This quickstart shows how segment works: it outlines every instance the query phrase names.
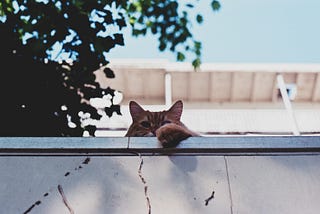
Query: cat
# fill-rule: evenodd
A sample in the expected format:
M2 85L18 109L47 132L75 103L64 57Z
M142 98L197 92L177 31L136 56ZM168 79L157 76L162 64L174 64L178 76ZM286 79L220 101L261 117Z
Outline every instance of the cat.
M192 136L199 136L199 134L190 130L180 121L182 113L183 107L183 103L180 99L173 104L169 110L158 112L153 112L144 110L138 103L134 101L130 101L129 105L129 109L132 119L132 123L129 128L125 136L128 137L149 137L156 136L158 140L162 145L164 147L173 147L177 146L180 142Z

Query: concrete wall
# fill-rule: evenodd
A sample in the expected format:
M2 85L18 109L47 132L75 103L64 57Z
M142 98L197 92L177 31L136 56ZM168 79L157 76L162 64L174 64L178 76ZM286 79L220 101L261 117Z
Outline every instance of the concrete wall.
M55 214L60 213L94 214L117 213L140 213L192 214L196 213L243 214L269 213L278 214L318 214L320 207L318 200L320 196L320 157L319 153L320 141L318 137L298 137L252 138L192 138L182 143L178 148L171 150L161 149L154 138L95 138L0 138L0 193L0 213L12 214L23 213ZM261 151L255 150L245 154L240 152L259 147ZM114 150L117 146L127 145L127 149ZM237 156L229 149L238 149ZM220 153L219 148L227 149ZM87 155L83 149L87 149Z

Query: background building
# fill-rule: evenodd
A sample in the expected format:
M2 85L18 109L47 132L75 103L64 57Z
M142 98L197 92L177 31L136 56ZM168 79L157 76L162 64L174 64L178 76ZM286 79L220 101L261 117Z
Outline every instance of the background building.
M201 68L195 71L188 63L174 63L164 60L122 59L124 60L113 60L109 67L115 72L116 78L112 79L105 78L102 70L96 71L97 79L103 87L110 87L121 92L116 101L120 103L123 116L114 115L111 119L104 117L98 124L97 136L120 136L124 134L126 129L130 124L131 120L128 110L128 101L135 100L149 110L162 110L170 107L173 102L180 99L184 101L185 107L182 119L187 126L194 130L206 135L229 134L280 134L297 135L316 134L320 133L320 79L319 75L320 69L320 64L238 64L206 63L202 64ZM281 95L281 87L285 93ZM102 99L100 105L104 105Z

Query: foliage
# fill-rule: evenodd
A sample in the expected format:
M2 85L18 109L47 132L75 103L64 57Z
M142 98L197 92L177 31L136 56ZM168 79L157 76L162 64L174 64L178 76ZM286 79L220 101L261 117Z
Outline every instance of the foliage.
M124 4L129 18L129 22L133 28L132 35L136 36L145 35L148 31L155 35L159 35L159 50L163 51L167 49L177 54L177 61L184 61L186 58L185 53L189 52L193 53L195 57L192 63L195 68L199 67L201 60L201 42L194 39L190 29L192 29L192 21L189 16L189 11L195 9L195 4L185 2L184 7L180 5L178 1L172 0L138 0L134 1L128 1L128 3ZM212 10L216 11L220 9L220 2L213 0L211 4ZM203 21L203 17L201 14L197 14L195 20L200 25Z
M47 1L43 2L35 1L6 1L0 3L1 14L5 14L5 22L0 24L1 36L1 77L1 94L2 104L0 109L2 116L0 131L0 135L5 136L81 136L86 128L93 136L95 129L94 125L84 126L80 112L90 114L91 119L98 119L102 116L89 103L90 98L99 97L110 94L112 105L105 108L106 115L111 116L114 112L120 114L120 105L113 105L114 89L102 89L96 81L93 72L103 65L107 64L104 54L116 45L124 45L122 35L117 32L112 34L106 33L108 27L117 23L118 30L125 26L124 16L120 13L110 12L112 5L101 1ZM65 54L75 61L69 64L65 61L57 62ZM54 55L51 48L60 44L61 46L58 54ZM98 19L92 19L95 15Z
M108 52L117 45L124 45L124 40L120 30L126 25L128 19L133 28L132 34L137 36L146 34L149 29L151 33L159 36L159 49L164 50L168 48L177 54L177 60L181 61L185 60L185 52L191 51L195 54L194 67L199 66L201 53L201 43L193 39L190 29L190 20L186 11L178 12L178 1L150 0L129 1L82 0L0 0L0 39L1 75L0 81L1 115L0 136L82 136L84 130L88 130L90 135L94 135L95 127L91 125L84 125L82 115L88 113L92 119L98 119L102 116L89 104L90 98L109 96L111 104L103 110L110 118L114 113L121 114L119 105L113 103L115 90L108 88L102 88L95 80L94 71L108 64L106 57ZM108 67L104 70L107 78L115 78L114 72ZM212 1L212 8L216 11L220 6L218 1ZM202 23L202 17L199 13L196 18L197 23ZM194 4L188 4L187 8L192 8ZM68 58L73 62L64 60Z

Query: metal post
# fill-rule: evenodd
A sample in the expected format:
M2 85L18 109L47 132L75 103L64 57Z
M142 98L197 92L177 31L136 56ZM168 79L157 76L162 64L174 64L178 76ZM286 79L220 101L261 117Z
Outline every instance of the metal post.
M288 94L283 77L281 74L277 74L277 80L281 95L283 102L285 106L287 112L291 121L292 121L292 130L293 134L297 136L300 135L300 134L297 122L293 111L292 108L291 102L289 98Z
M170 73L166 73L165 76L165 104L168 109L172 104L172 90L171 79L171 75Z

